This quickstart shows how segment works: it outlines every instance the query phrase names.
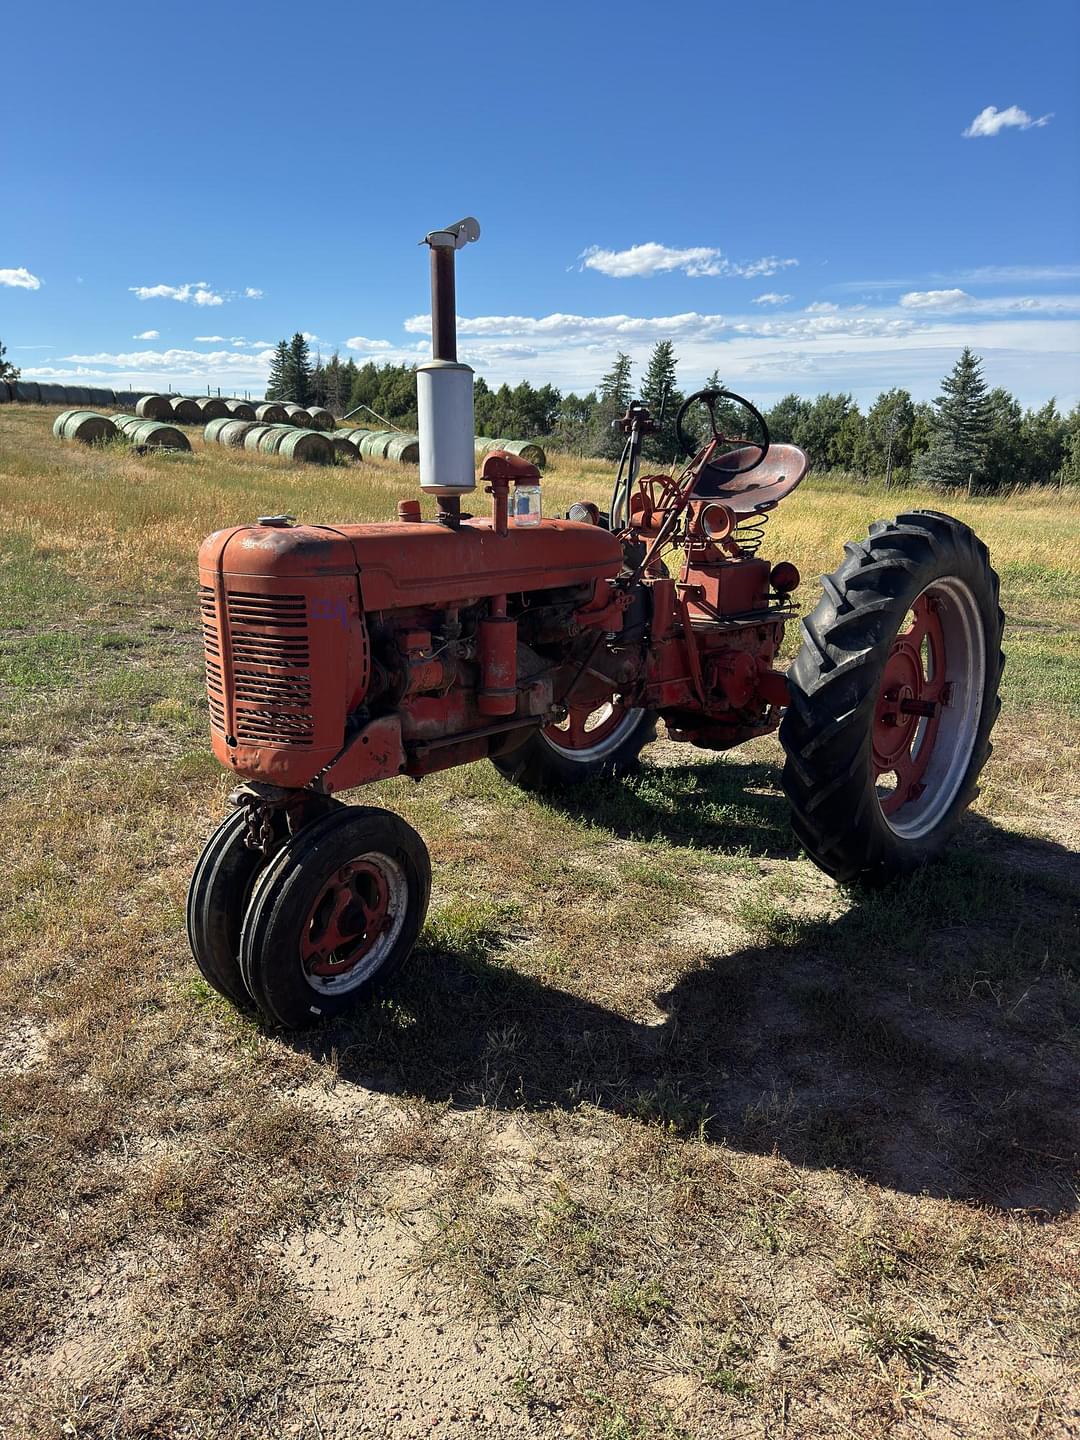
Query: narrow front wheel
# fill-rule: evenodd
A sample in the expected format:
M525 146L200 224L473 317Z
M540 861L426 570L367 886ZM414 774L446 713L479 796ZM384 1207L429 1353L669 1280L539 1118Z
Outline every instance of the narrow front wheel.
M243 924L240 961L246 987L265 1017L288 1028L299 1028L349 1010L398 971L413 948L426 915L431 885L430 859L422 838L396 814L371 807L342 807L297 834L276 856L257 882Z

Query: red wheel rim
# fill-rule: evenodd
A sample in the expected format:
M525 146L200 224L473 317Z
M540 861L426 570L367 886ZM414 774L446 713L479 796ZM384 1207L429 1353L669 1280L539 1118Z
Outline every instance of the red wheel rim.
M882 676L873 724L873 760L875 781L890 774L896 776L893 790L879 789L879 801L883 815L893 815L905 805L919 800L927 787L924 780L938 737L943 706L948 703L946 640L939 613L939 603L932 593L925 592L916 599L909 613L909 627L896 634Z
M623 706L619 697L612 697L598 705L594 699L566 705L566 717L563 722L550 724L544 727L543 734L550 744L561 750L579 754L583 759L588 752L606 748L609 742L615 740L621 727L625 726L633 713Z
M372 858L359 858L341 867L325 884L311 907L301 935L301 958L306 975L326 980L353 972L375 948L393 920L390 885L382 867Z

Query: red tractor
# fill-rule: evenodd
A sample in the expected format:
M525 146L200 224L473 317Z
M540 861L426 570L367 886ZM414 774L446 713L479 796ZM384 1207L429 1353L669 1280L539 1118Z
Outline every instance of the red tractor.
M621 423L627 438L607 515L582 502L561 519L540 517L540 472L508 452L488 454L480 471L491 512L479 518L462 513L461 498L475 489L471 370L456 361L454 251L480 233L471 219L430 235L434 360L417 370L422 489L436 498L437 516L424 520L418 500L401 500L397 523L311 526L280 515L211 535L200 551L200 594L213 751L239 781L234 808L203 850L187 901L189 938L200 971L217 990L292 1028L352 1007L401 967L418 938L429 900L431 867L422 838L393 812L339 803L337 793L400 775L415 777L487 758L516 785L540 790L628 772L662 720L671 739L718 751L779 728L795 834L813 860L838 881L878 884L923 864L943 848L976 790L997 712L1003 618L987 549L966 525L938 512L914 511L872 525L866 539L852 542L802 627L802 646L786 673L776 666L800 577L791 562L770 563L759 552L769 512L803 480L809 460L795 445L771 443L764 419L749 402L721 389L692 394L676 418L681 453L693 457L678 474L640 475L642 442L656 427L644 406L632 405ZM728 436L731 413L743 413L749 435Z

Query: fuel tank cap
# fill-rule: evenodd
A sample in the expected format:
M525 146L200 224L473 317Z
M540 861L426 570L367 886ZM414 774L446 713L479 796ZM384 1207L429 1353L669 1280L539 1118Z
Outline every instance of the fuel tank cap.
M297 517L291 514L279 514L258 517L257 524L262 527L279 528L287 528L295 525Z

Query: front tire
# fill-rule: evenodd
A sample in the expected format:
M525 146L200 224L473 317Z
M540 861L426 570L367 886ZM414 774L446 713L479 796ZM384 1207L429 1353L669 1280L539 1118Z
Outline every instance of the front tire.
M999 584L986 547L965 524L935 511L917 511L871 525L866 542L847 544L845 560L832 575L823 577L824 594L802 626L804 643L788 672L791 703L779 729L786 756L783 778L796 835L814 862L838 881L880 884L919 867L942 851L977 792L978 778L991 752L989 736L1000 709L999 688L1004 659L1000 649L1004 618L998 602Z
M298 833L279 852L257 881L243 924L239 959L246 988L266 1018L287 1028L301 1028L350 1009L397 973L414 947L426 914L431 888L431 863L422 838L396 814L372 807L343 806Z

